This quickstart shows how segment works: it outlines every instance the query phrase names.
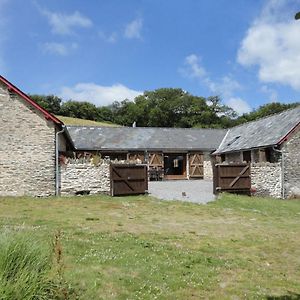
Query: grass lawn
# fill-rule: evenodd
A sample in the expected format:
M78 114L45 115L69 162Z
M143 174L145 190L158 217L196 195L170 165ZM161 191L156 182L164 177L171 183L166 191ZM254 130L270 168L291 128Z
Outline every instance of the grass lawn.
M108 122L101 122L90 120L76 118L63 116L57 115L56 117L60 119L65 125L69 125L86 126L95 126L112 127L120 127L120 125Z
M62 233L63 257L65 268L65 279L75 288L80 299L250 299L300 299L300 200L287 201L224 195L222 199L207 205L161 201L145 196L112 198L108 196L99 196L37 199L27 198L0 198L0 222L1 230L13 230L34 232L37 239L50 240L59 229Z

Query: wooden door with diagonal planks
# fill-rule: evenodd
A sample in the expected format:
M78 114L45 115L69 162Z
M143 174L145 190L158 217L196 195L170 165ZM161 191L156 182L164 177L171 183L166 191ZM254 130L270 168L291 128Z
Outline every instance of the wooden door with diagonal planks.
M111 184L111 195L113 196L122 195L143 194L147 193L148 189L148 180L147 167L146 165L126 164L111 164L110 170Z
M199 152L197 153L189 153L189 177L192 178L203 178L203 153Z
M223 192L229 192L246 194L251 195L251 172L250 163L240 163L238 164L216 164L214 168L214 193Z

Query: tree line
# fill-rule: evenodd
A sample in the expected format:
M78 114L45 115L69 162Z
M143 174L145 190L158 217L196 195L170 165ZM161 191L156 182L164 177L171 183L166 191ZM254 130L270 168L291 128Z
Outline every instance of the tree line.
M132 102L127 99L120 101L116 101L107 106L97 106L89 102L79 102L71 100L63 102L62 99L54 95L29 95L33 100L53 114L84 119L114 123L125 126L130 126L135 122L137 127L184 127L188 128L192 127L211 128L228 128L245 122L254 120L291 108L295 107L300 104L299 102L287 104L276 102L263 105L249 113L238 116L237 112L231 108L223 104L219 96L202 97L193 95L179 88L163 88L152 91L146 91L141 95L137 96Z

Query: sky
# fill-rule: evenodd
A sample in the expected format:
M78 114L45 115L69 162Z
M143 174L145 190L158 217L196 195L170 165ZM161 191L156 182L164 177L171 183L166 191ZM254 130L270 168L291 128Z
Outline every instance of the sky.
M181 88L194 95L206 97L218 94L224 103L234 109L240 114L248 112L264 104L276 101L287 103L299 101L300 83L300 21L293 20L295 13L300 10L300 0L118 0L0 0L0 74L6 78L26 93L35 94L56 94L64 100L90 101L98 106L107 105L116 100L120 101L126 98L131 100L146 90L154 90L160 88Z

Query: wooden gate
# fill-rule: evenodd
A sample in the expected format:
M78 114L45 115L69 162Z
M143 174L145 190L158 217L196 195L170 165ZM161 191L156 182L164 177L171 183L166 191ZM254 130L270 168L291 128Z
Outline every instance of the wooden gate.
M147 165L121 164L111 164L110 170L111 186L111 195L114 196L121 195L144 194L148 191L148 186Z
M192 178L203 178L203 153L190 153L189 156L189 177Z
M227 192L247 194L250 195L251 185L251 177L250 164L244 164L216 164L214 168L214 177L213 184L214 194L221 192Z

